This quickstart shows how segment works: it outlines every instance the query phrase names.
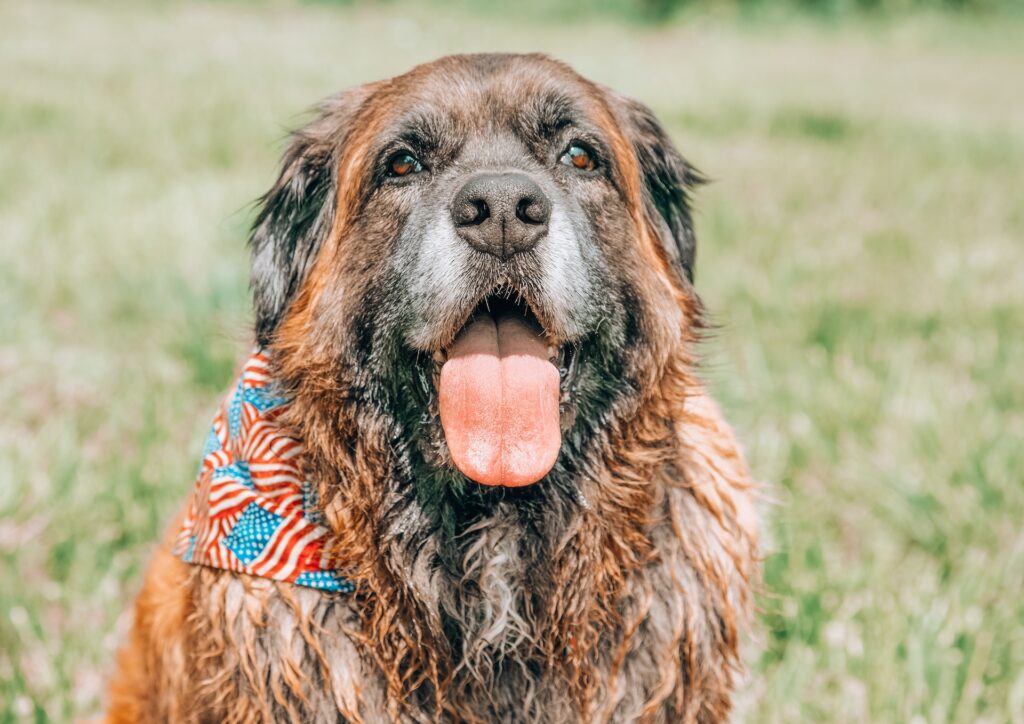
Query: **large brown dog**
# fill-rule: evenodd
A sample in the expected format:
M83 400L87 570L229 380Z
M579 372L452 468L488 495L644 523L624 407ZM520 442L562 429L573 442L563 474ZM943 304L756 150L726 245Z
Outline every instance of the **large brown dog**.
M282 423L303 446L302 472L317 491L333 557L341 562L355 592L330 592L184 562L167 547L158 551L136 605L134 626L111 691L111 721L716 721L727 717L757 565L753 487L736 442L693 370L702 307L691 283L695 241L686 194L699 180L649 110L540 55L475 55L444 58L396 78L349 90L324 103L317 118L293 136L278 183L266 194L251 239L257 339L291 404Z

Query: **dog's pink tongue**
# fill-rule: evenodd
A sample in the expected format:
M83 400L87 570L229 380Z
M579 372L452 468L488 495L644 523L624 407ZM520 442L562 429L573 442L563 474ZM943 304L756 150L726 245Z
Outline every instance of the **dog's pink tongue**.
M548 360L546 344L530 326L515 316L505 316L496 321L487 316L472 322L460 335L449 350L449 357L441 370L439 390L440 417L447 443L455 464L468 478L485 485L515 487L529 485L541 479L554 465L561 443L559 425L559 372Z

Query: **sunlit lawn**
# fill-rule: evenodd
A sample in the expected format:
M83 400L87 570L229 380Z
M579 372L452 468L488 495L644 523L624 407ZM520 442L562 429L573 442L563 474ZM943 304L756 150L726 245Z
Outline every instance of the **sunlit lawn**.
M696 18L660 30L622 24L461 16L445 10L269 4L64 4L0 2L0 600L0 720L63 720L97 711L128 603L152 545L189 488L204 428L248 335L245 234L253 200L271 181L284 132L314 100L342 87L401 71L418 61L458 50L543 49L655 107L686 154L715 180L699 197L698 286L720 327L705 350L705 371L745 442L752 466L778 503L766 511L766 582L742 707L749 721L1022 721L1024 706L1024 49L1024 22L921 18L843 26Z

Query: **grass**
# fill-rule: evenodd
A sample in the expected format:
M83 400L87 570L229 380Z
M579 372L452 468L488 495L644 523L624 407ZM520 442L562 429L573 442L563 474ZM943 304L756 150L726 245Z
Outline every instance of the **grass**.
M126 628L125 610L152 545L189 488L203 431L248 337L245 238L252 200L271 183L282 136L313 101L339 88L401 71L415 62L462 49L543 49L570 61L585 74L642 98L659 112L688 156L717 181L700 192L698 286L721 328L706 348L706 373L745 443L752 466L778 503L766 511L765 589L742 704L747 721L1022 721L1024 709L1024 184L1024 56L1021 20L953 20L941 14L828 26L807 21L754 23L697 15L663 28L615 26L609 19L563 23L467 16L460 10L280 3L0 3L0 446L0 721L64 720L98 711L114 650Z

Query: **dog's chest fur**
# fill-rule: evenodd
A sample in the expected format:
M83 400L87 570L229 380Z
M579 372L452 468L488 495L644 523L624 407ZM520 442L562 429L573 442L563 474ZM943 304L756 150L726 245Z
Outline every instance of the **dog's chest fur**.
M707 445L687 456L687 470L665 470L652 484L662 491L654 500L645 534L654 553L636 568L611 600L594 588L599 577L571 573L566 567L594 565L564 552L580 546L597 522L584 511L571 519L558 551L536 550L511 509L499 508L464 534L458 575L440 566L436 538L410 546L393 539L385 557L405 581L403 619L367 623L366 600L197 568L190 575L196 602L191 629L193 653L216 678L196 681L196 705L229 719L248 720L257 712L263 720L350 721L714 721L725 717L736 665L736 630L747 604L751 541L735 499L745 481L733 450ZM428 647L444 654L430 662L445 671L420 670L423 660L393 647ZM551 633L563 623L580 633L559 651L550 650ZM374 624L400 633L385 643L373 636ZM400 671L405 678L396 688L387 671ZM691 442L704 443L700 427L690 432ZM417 664L396 667L403 658Z

